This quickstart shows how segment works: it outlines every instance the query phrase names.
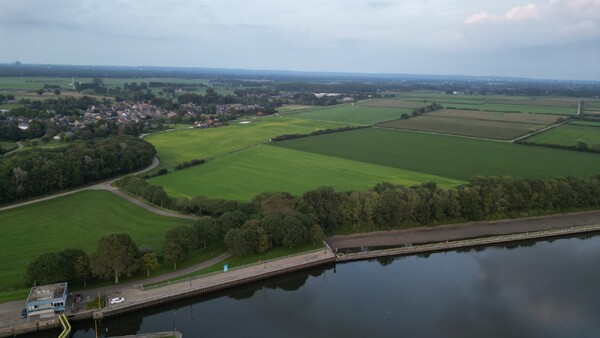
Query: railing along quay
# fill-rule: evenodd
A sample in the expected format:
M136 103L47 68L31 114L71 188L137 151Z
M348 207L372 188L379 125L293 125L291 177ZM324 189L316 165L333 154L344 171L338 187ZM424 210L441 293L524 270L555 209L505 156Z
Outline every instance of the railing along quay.
M590 225L539 231L486 237L434 243L421 245L409 246L361 252L349 253L345 254L341 253L336 254L336 262L360 260L389 256L403 255L407 255L428 252L442 251L460 248L479 246L542 238L552 237L582 233L600 231L600 224Z

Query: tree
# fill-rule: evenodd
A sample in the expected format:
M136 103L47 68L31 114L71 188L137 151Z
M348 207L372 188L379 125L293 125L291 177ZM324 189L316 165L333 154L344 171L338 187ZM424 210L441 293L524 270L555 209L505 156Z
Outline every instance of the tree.
M143 255L140 260L140 264L142 268L146 269L147 273L148 278L150 274L150 270L152 270L156 269L159 265L159 263L156 257L156 253L148 252Z
M40 89L35 91L38 95L43 95L44 91L43 89Z
M59 94L60 96L61 92L59 89L55 89L53 92L54 94L58 96Z
M308 236L308 232L306 227L302 223L299 219L293 216L286 216L283 220L281 228L282 234L282 245L286 246L290 248L302 245L306 243Z
M309 239L312 241L313 245L317 245L315 244L321 242L325 239L325 235L323 230L318 224L314 224L310 227L309 232Z
M173 242L178 244L183 250L186 254L190 251L194 249L198 248L198 235L195 227L191 225L181 225L170 228L166 233L165 236L165 243Z
M197 220L194 226L197 232L198 240L199 245L206 249L208 245L214 244L220 242L222 239L217 222L214 218L208 216L204 216Z
M92 273L100 278L107 279L111 277L115 277L115 283L119 283L119 277L122 275L129 277L139 268L138 261L139 251L135 243L127 233L115 233L102 236L98 241L97 248L95 253L92 258Z
M87 256L80 256L75 260L74 265L74 271L76 280L83 281L85 287L87 287L87 280L90 279L92 274L91 270L89 257Z
M165 246L163 254L164 258L167 263L172 263L174 266L175 271L176 269L176 263L182 261L185 257L186 256L184 251L180 245L174 242L170 242L165 245Z

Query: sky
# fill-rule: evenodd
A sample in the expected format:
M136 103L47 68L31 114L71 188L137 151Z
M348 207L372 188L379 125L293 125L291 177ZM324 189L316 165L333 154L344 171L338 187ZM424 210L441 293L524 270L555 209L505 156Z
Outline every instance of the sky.
M20 61L24 63L136 66L168 66L340 72L498 76L512 76L544 79L589 80L600 81L600 0L301 0L52 0L0 0L0 63Z

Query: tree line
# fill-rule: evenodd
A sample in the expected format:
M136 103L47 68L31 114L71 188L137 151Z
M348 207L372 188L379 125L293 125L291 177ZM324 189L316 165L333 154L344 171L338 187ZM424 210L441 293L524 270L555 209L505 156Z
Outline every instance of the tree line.
M269 203L263 205L264 194L259 194L250 202L234 201L197 196L191 199L169 197L160 186L151 185L138 177L126 177L117 183L124 190L143 197L156 204L189 214L218 217L225 213L239 211L248 215L259 214L263 207L274 208L280 214L296 212L310 218L310 224L319 224L328 235L340 232L356 232L459 222L521 217L558 213L600 207L600 175L585 178L562 177L546 180L524 178L475 176L466 184L453 188L443 189L432 183L409 187L387 183L381 183L366 191L335 192L332 187L322 187L308 191L300 196L293 196L286 193L269 193Z
M329 129L321 129L305 134L285 134L276 136L270 139L270 140L275 142L280 141L298 138L327 134L341 132L354 130L359 129L368 128L371 126L344 126L344 127Z
M156 152L151 144L141 139L130 136L119 136L112 138L94 140L55 149L35 149L14 153L3 157L0 163L0 204L5 204L23 199L54 193L66 189L77 187L85 184L128 173L148 166L152 161Z

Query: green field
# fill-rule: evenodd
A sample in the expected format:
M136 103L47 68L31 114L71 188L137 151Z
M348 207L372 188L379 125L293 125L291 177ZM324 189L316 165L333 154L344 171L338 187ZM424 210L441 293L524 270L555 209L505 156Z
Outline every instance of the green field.
M152 134L144 139L155 146L161 162L159 168L172 168L179 163L193 159L210 158L243 149L257 144L266 142L273 137L284 134L309 133L318 129L337 128L341 126L337 124L281 117L249 119L250 124L239 124L240 120L231 121L229 126L204 129L190 129Z
M468 119L428 115L423 115L412 118L392 121L378 125L381 127L432 132L446 134L460 135L492 139L508 140L542 128L544 125L524 123L518 123L499 121Z
M425 98L429 102L436 102L447 108L451 107L458 109L473 109L485 111L510 112L562 115L574 115L577 111L579 98L547 98L512 96L478 95L456 95L434 94L399 94L398 98L408 101L422 102Z
M161 185L171 197L191 197L199 195L237 200L249 200L260 192L273 191L286 191L296 194L301 194L309 190L322 186L333 186L337 191L354 190L366 190L378 183L386 181L409 186L433 181L444 187L459 185L461 181L416 172L305 152L268 145L261 145L219 157L205 164L150 179L149 183Z
M600 144L600 123L588 122L583 122L588 125L583 125L579 121L576 123L571 123L562 125L559 127L551 129L527 139L528 142L544 144L554 144L570 146L574 146L577 140L583 140L588 146Z
M594 154L505 143L407 131L376 128L368 128L359 130L277 142L278 146L304 151L431 174L444 177L466 180L476 175L510 175L515 177L550 178L561 175L566 176L586 176L600 173L600 155Z
M190 220L180 219L155 215L107 191L93 191L89 190L0 212L0 245L4 252L0 265L1 276L0 281L0 290L22 283L26 265L39 254L69 248L79 248L89 253L94 252L98 238L104 234L114 232L128 232L138 245L148 245L156 250L162 249L165 230L176 225L190 223Z
M365 106L360 103L353 104L341 104L333 106L324 107L320 107L308 110L302 110L297 112L291 111L284 114L286 116L307 120L324 121L349 124L364 125L371 125L376 123L400 118L403 113L411 114L412 109L408 108L371 107Z
M597 121L582 121L577 120L569 122L569 125L578 125L587 126L600 127L600 121L596 122Z

